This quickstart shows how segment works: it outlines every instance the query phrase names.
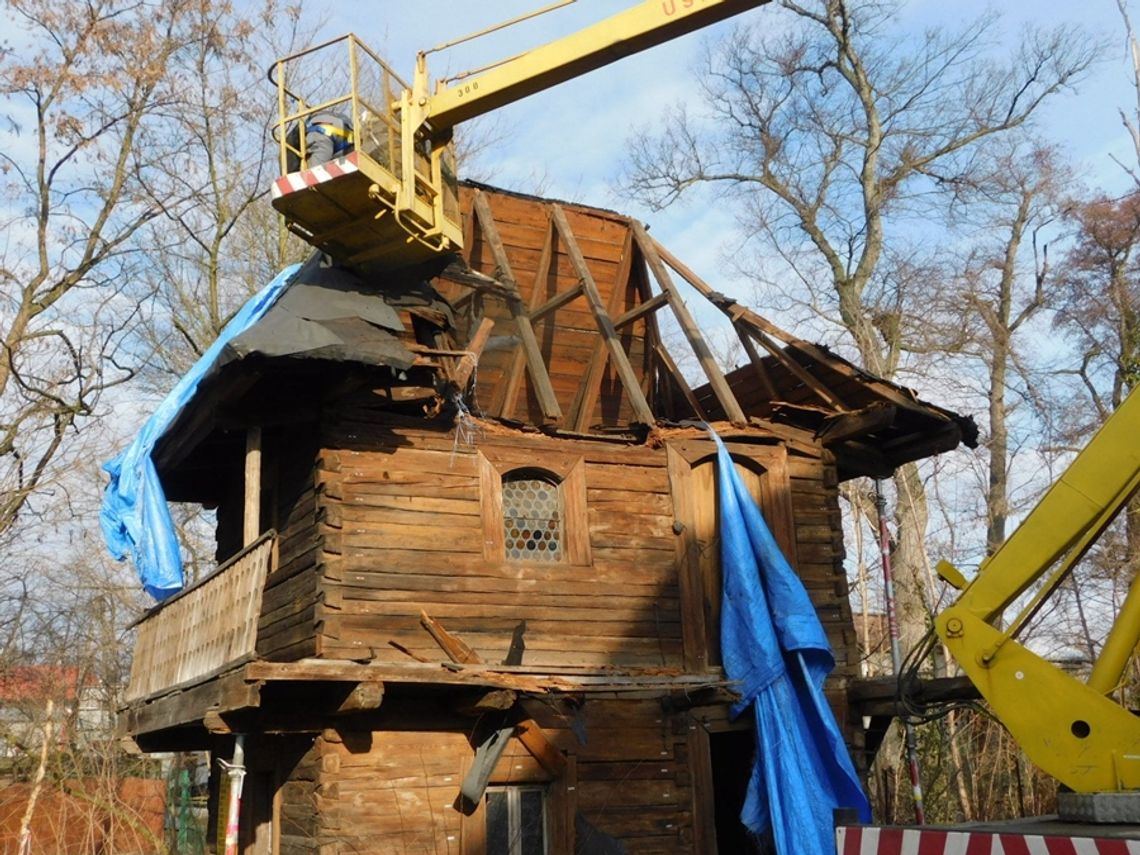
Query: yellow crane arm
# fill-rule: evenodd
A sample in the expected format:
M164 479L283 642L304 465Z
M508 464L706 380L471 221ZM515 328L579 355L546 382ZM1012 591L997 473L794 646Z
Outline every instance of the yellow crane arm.
M943 562L938 573L963 592L935 621L938 634L996 714L1033 761L1078 793L1140 788L1140 720L1107 696L1120 680L1140 638L1140 573L1136 576L1087 682L1081 681L1014 641L1014 637L1140 488L1140 395L1132 394L1117 409L1005 543L981 567L969 586L955 568ZM1013 618L997 624L1008 607L1039 583Z
M460 123L667 41L765 4L770 0L645 0L639 4L576 32L501 63L481 74L460 81L433 94L427 94L426 65L422 53L418 62L416 87L423 90L416 95L427 98L422 116L438 134Z
M279 59L269 77L277 85L279 117L275 130L284 175L274 183L273 202L290 229L344 265L395 268L421 263L461 247L463 236L450 138L455 125L630 55L762 5L771 0L644 0L628 9L574 33L511 58L432 92L425 53L418 54L412 86L405 86L383 60L351 35ZM326 126L328 113L351 124L354 149L327 167L309 157L309 133ZM347 65L333 60L329 68L346 67L350 91L325 92L324 75L311 74L325 65L333 50L347 46Z

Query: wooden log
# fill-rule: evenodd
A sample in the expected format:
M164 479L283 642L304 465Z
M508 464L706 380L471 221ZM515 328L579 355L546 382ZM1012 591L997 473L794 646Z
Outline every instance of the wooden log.
M646 425L653 425L656 420L641 390L639 381L617 335L612 321L601 298L592 274L587 265L563 211L559 205L553 204L551 208L553 221L563 241L580 280L598 328L609 350L613 362L632 406L637 420Z
M651 240L640 223L631 221L633 236L646 260L649 267L663 292L668 294L670 305L681 328L699 361L726 416L734 424L742 425L747 422L745 415L729 386L698 326L685 305L657 251L656 242Z
M561 421L562 414L528 314L525 310L501 239L490 208L482 191L476 190L474 196L474 207L484 239L491 250L499 274L498 278L513 292L513 298L508 300L508 306L519 332L537 398L544 417L553 422Z
M481 664L482 660L463 640L451 634L437 621L428 615L426 611L421 611L420 618L421 623L452 661L463 664Z

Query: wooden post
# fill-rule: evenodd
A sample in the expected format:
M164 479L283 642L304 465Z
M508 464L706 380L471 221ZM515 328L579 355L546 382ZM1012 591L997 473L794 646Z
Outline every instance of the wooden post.
M490 249L497 268L497 279L507 287L512 295L507 300L508 306L516 325L526 357L537 400L544 416L548 421L557 422L562 419L562 414L542 356L541 349L535 336L528 311L525 307L489 206L481 190L474 193L474 208L485 242Z
M717 364L695 321L690 314L674 284L657 250L655 242L650 239L641 224L631 220L632 233L649 267L663 292L669 295L669 302L677 321L697 358L726 417L734 424L747 424L747 418L730 388L723 372Z
M247 429L246 438L244 485L243 548L252 544L260 535L261 482L262 464L262 430L260 426L252 426Z
M555 203L551 209L554 222L566 246L568 255L581 283L596 324L610 352L610 356L631 404L637 421L647 425L654 425L656 420L648 403L640 388L639 381L620 342L612 321L602 301L595 282L561 207ZM583 406L588 406L588 402L583 401Z

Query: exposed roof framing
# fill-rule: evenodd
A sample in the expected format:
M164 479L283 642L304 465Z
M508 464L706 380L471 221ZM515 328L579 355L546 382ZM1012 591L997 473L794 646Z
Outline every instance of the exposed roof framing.
M651 236L640 222L614 212L467 184L460 189L466 247L463 257L399 271L330 267L315 256L271 313L247 334L250 346L221 360L157 449L164 468L177 468L193 454L199 466L218 458L226 427L284 418L318 418L323 403L347 389L371 388L380 405L437 413L458 386L476 413L561 434L643 436L647 428L696 418L812 438L835 452L842 476L887 473L900 463L975 441L973 422L920 400L911 391L867 373L823 347L800 339L715 289ZM680 289L683 281L728 317L749 359L731 371L719 365ZM657 313L668 306L680 331L680 351L662 341ZM311 392L296 396L298 378ZM681 350L695 357L687 366Z

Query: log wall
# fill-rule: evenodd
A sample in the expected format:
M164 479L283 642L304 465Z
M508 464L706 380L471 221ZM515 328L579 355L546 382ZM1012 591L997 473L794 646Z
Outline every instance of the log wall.
M459 788L475 754L469 740L475 721L453 721L436 729L406 725L371 731L325 731L280 789L280 855L340 855L398 855L445 852L455 855L484 855L486 819L482 806L466 817L454 807ZM514 784L545 789L548 850L552 855L567 855L574 851L574 824L620 839L630 854L663 855L707 852L708 816L698 818L694 780L694 734L699 726L688 713L665 714L657 701L587 701L580 710L576 727L588 738L580 742L564 716L535 710L545 739L568 755L566 768L559 776L546 771L518 739L511 739L489 782L492 787Z
M524 304L533 312L558 294L573 290L581 279L572 264L566 241L556 234L551 221L550 206L527 197L489 191L485 196ZM598 209L562 204L566 219L597 287L599 298L611 318L616 318L648 297L648 286L637 272L631 277L632 250L627 219ZM592 362L606 350L585 296L580 295L534 323L534 330L562 413L573 415L582 383ZM521 344L486 352L480 357L477 389L482 405L499 414L514 372L522 369ZM590 424L623 425L636 419L612 366L608 366L588 420ZM466 234L464 254L473 268L492 276L496 271L495 258L472 214L472 187L461 188ZM645 344L649 323L641 319L618 331L638 381L644 378L647 358ZM504 408L501 415L540 425L545 421L529 378L522 375L522 389L513 407ZM481 315L495 319L494 336L517 337L518 332L505 301L488 298L480 303ZM466 291L441 285L445 297L456 299Z
M317 647L316 623L320 594L320 543L317 525L319 507L315 472L316 436L312 427L275 432L266 436L263 525L278 530L278 554L273 570L267 579L258 631L257 652L261 658L288 661L315 655Z
M452 432L424 430L422 422L370 431L345 422L324 436L319 482L323 573L319 651L323 657L407 660L389 640L426 659L439 660L442 653L419 623L423 609L469 643L486 662L502 662L521 623L525 622L525 665L682 666L680 615L668 480L662 451L596 442L565 441L508 433L483 433L473 446L457 446ZM583 489L578 501L564 491L566 540L584 540L590 563L506 561L494 539L501 538L502 522L495 513L485 520L485 492L497 473L528 466L543 466L561 475L579 465Z
M303 648L304 625L315 639L312 652L323 657L405 661L409 653L436 662L442 653L419 622L423 609L469 643L486 662L503 662L516 632L523 631L526 665L693 667L695 647L716 643L709 626L685 639L682 596L686 568L694 559L684 520L677 516L676 495L694 489L691 481L672 482L668 449L486 430L469 445L457 443L452 429L431 429L421 420L391 418L385 425L355 420L350 409L325 426L312 490L295 505L296 533L282 535L281 581L297 591L268 598L294 616L272 648L279 657ZM779 461L760 497L770 525L812 596L835 650L840 678L857 666L847 593L835 468L822 449L813 455L810 445L786 448L769 438L767 444L732 444L741 460L755 459L765 471ZM566 506L566 539L581 539L580 558L560 563L506 560L494 540L501 537L492 486L496 476L517 467L544 466L562 477L572 469L581 476L582 500ZM686 440L708 450L686 452L695 460L711 452L711 442ZM715 554L715 541L696 543L698 552ZM711 593L693 588L694 609Z

